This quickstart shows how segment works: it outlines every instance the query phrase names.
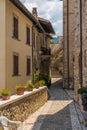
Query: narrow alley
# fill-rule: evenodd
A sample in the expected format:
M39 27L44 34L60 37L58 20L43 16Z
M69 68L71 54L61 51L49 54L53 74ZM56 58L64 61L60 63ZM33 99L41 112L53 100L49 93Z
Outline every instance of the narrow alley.
M38 110L30 116L29 117L23 124L23 126L24 130L87 130L86 126L85 128L84 126L82 116L78 104L74 103L72 96L72 91L68 90L67 91L62 89L62 84L61 80L56 81L58 82L53 83L49 90L49 98L48 102L46 102L44 106L43 106Z

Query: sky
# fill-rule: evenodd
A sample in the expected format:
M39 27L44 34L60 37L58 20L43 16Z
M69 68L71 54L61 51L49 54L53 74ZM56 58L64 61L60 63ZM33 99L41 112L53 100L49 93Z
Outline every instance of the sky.
M54 28L56 35L54 36L59 36L63 35L63 2L58 0L20 0L32 14L32 9L33 7L37 7L38 16L45 19L50 20L50 21L52 24Z

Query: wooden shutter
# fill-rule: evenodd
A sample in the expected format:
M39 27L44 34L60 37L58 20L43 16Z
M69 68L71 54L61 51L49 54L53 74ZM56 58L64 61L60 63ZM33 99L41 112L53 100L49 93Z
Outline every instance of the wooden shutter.
M28 26L26 29L26 43L29 44L30 44L30 28Z
M31 74L30 73L31 66L30 59L31 58L27 58L27 75Z
M13 73L14 75L18 75L18 57L19 56L15 55L13 57Z
M14 25L13 23L13 29L14 27L13 32L13 36L18 39L18 20L14 15L13 21Z

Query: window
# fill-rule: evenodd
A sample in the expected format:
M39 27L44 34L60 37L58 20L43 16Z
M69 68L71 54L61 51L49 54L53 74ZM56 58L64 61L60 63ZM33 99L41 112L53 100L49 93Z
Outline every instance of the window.
M18 39L18 19L15 15L13 18L13 37L17 39Z
M30 45L30 28L28 27L26 27L26 44Z
M14 54L13 57L13 75L18 75L19 72L18 67L19 58L17 54Z
M30 75L31 69L30 71L31 67L31 62L29 57L27 57L27 73L25 74Z

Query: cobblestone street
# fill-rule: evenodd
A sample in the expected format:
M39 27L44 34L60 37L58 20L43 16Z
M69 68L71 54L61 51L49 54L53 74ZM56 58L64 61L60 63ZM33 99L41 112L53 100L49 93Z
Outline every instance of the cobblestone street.
M72 97L72 93L71 93L67 91L62 89L62 85L61 81L56 81L58 82L53 83L50 89L49 88L49 93L50 97L48 101L49 102L46 102L44 106L43 106L38 110L30 116L29 117L23 124L24 130L87 130L86 126L85 128L84 126L82 116L80 112L80 110L77 104L74 103Z

